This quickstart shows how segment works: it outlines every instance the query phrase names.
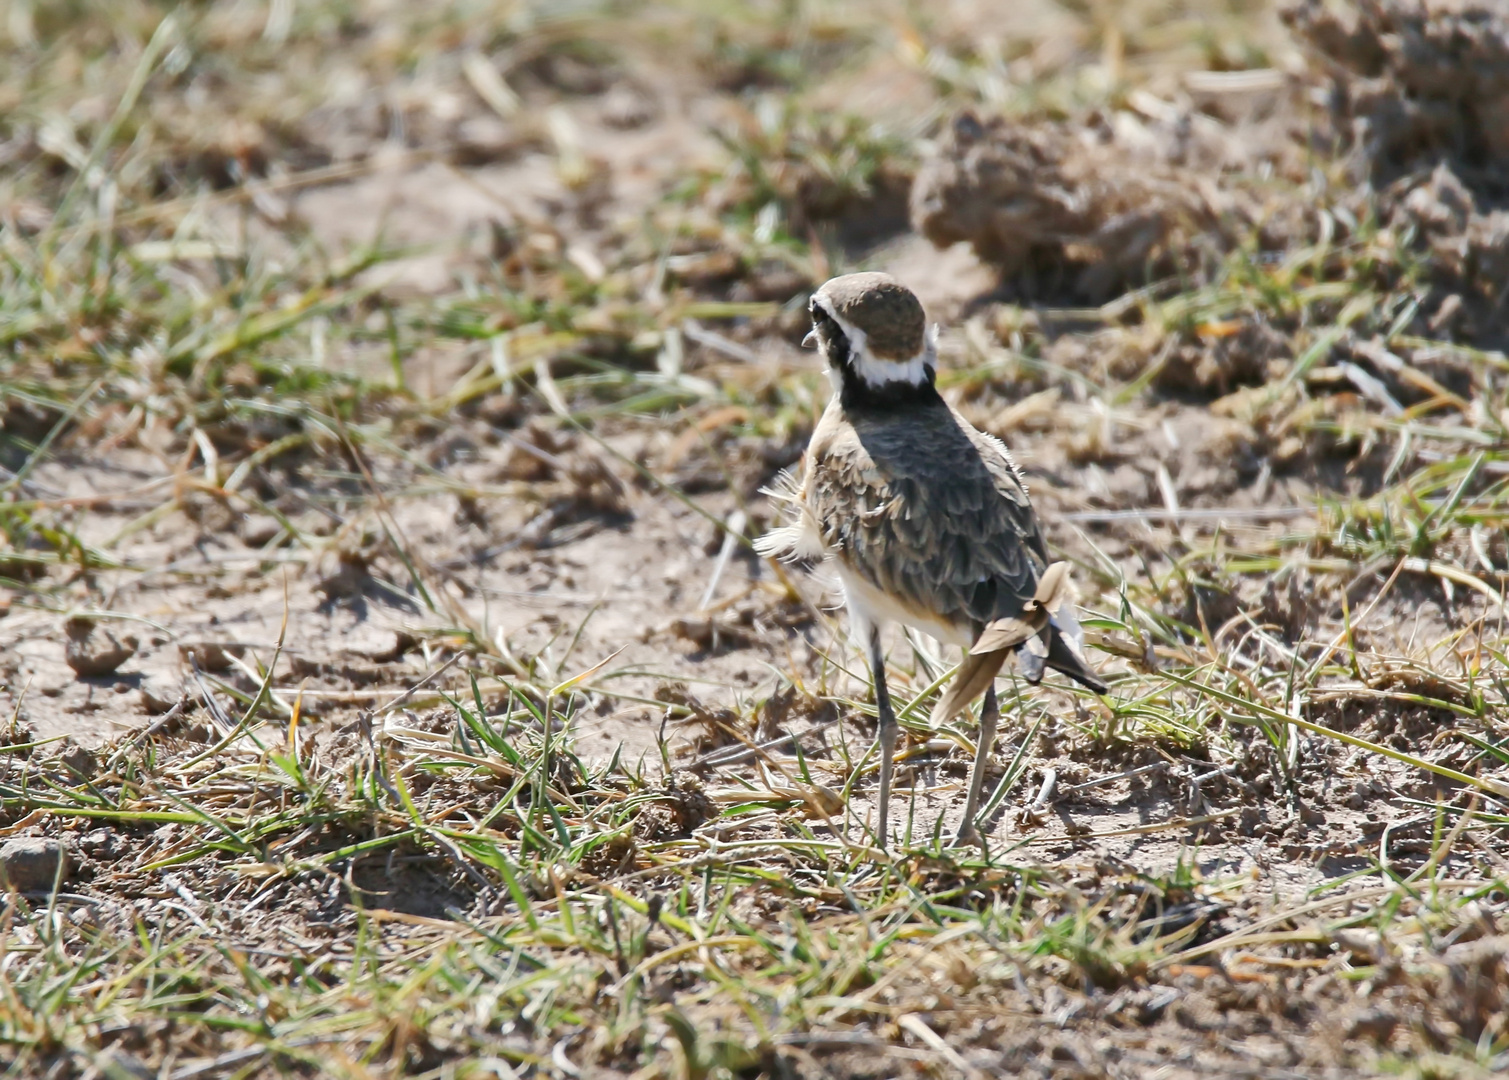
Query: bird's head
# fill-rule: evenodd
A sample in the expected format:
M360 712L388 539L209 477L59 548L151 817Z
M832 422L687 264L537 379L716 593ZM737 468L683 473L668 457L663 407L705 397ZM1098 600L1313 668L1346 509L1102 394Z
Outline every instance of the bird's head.
M816 343L826 358L829 374L843 405L896 403L935 396L936 343L916 294L890 276L882 273L856 273L829 279L812 297L809 307L814 326L805 343Z

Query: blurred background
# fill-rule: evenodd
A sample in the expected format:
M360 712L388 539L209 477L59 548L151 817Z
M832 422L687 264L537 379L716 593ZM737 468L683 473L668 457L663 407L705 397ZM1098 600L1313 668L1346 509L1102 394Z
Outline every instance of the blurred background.
M1154 159L1203 154L1202 178L1214 184L1222 170L1270 168L1291 149L1264 128L1213 150L1203 129L1271 118L1305 67L1270 5L1251 3L621 3L404 3L283 0L182 4L6 1L0 21L0 204L10 236L72 254L90 228L128 247L159 287L141 296L127 274L104 289L136 317L118 322L106 295L30 304L22 289L5 289L6 310L53 306L25 336L36 345L69 343L85 308L100 349L162 348L181 357L189 336L225 329L229 312L182 313L185 296L215 291L227 257L255 257L281 284L250 274L237 303L282 307L267 290L306 288L317 276L382 250L386 297L431 300L424 331L411 342L399 319L401 361L431 395L458 375L440 356L479 296L496 290L495 327L552 307L634 338L672 296L784 302L912 232L907 200L913 179L959 109L1048 124L1034 139L1062 140L1057 124ZM1199 195L1175 191L1079 191L1097 178L1078 148L1044 145L1048 166L1085 174L1031 180L1045 191L1060 187L1070 230L1086 235L1148 196L1160 205L1133 211L1154 218ZM1080 283L1024 242L1026 289L1061 301L1106 300L1162 237L1113 252L1118 267ZM991 286L961 258L919 266L919 286L944 308ZM322 368L372 373L365 334L335 330ZM971 239L968 206L934 207L935 237ZM159 347L142 323L172 324ZM60 276L76 279L93 264L85 258ZM996 262L1014 258L982 238Z
M757 351L799 330L801 298L828 274L866 264L908 276L940 320L993 309L1003 343L1023 328L1022 305L1078 310L1169 280L1126 309L1159 329L1116 337L1096 373L1229 388L1266 379L1268 363L1305 345L1292 332L1336 315L1363 285L1341 246L1374 245L1373 226L1409 233L1362 261L1384 273L1365 315L1369 327L1443 331L1484 344L1497 324L1496 175L1508 139L1496 120L1505 89L1492 26L1477 9L1430 14L1416 4L1260 3L1244 0L976 3L498 3L281 0L183 4L5 1L0 28L0 225L7 238L0 331L19 380L47 353L52 377L117 371L124 359L245 396L260 382L292 388L340 374L435 397L475 366L472 343L540 321L621 358L658 351L686 301L780 304L781 318L751 308L721 328ZM1334 286L1315 295L1241 285L1254 265L1319 245L1306 270ZM1148 305L1199 284L1221 292L1149 314ZM250 353L205 347L227 334L258 343ZM1422 271L1401 248L1441 260Z

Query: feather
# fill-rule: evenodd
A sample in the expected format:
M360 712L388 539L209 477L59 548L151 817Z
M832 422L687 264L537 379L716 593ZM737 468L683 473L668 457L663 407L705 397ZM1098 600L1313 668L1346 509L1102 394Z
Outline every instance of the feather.
M987 689L1000 669L1007 654L1002 649L987 653L970 653L963 661L954 680L930 715L930 722L935 728L949 721L967 706L977 696Z
M1084 640L1083 630L1073 610L1073 605L1065 604L1058 611L1050 615L1049 621L1063 638L1067 646L1083 660Z
M813 433L803 494L824 548L854 575L895 598L904 607L957 628L965 638L998 619L1020 615L1048 561L1029 502L1005 453L939 400L919 403L900 414L893 410L845 408L835 399Z
M789 469L781 469L771 485L760 489L760 493L766 495L776 502L791 505L801 505L803 501L802 484Z
M773 528L753 541L754 550L762 557L794 561L802 559L822 560L826 553L822 538L804 496L803 484L788 470L782 470L770 486L760 490L777 504L787 524Z
M1032 601L1050 615L1057 613L1065 601L1072 587L1068 575L1067 563L1060 561L1047 566L1037 583Z
M1050 626L1050 637L1047 661L1048 666L1068 676L1099 695L1109 692L1109 686L1093 671L1089 668L1082 656L1070 648L1065 637L1056 627Z
M1048 623L1046 612L1036 610L1030 613L1025 612L1022 616L995 620L986 627L972 647L973 652L995 652L1015 648L1031 640L1035 640Z

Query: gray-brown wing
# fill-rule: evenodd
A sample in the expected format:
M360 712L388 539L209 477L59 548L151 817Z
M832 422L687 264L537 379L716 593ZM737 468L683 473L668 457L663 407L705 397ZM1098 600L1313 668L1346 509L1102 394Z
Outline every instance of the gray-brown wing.
M950 410L941 406L901 414L849 415L850 423L814 449L805 483L807 504L822 534L824 545L871 583L915 610L952 622L965 618L979 625L1018 612L1033 593L1046 563L1046 550L1021 479L1000 443L974 431Z

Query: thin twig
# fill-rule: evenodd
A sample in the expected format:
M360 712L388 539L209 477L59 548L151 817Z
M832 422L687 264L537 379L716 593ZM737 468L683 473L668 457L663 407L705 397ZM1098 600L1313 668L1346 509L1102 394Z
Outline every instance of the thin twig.
M374 711L376 715L382 715L401 707L411 699L415 693L433 681L462 659L462 653L457 653L439 667Z

